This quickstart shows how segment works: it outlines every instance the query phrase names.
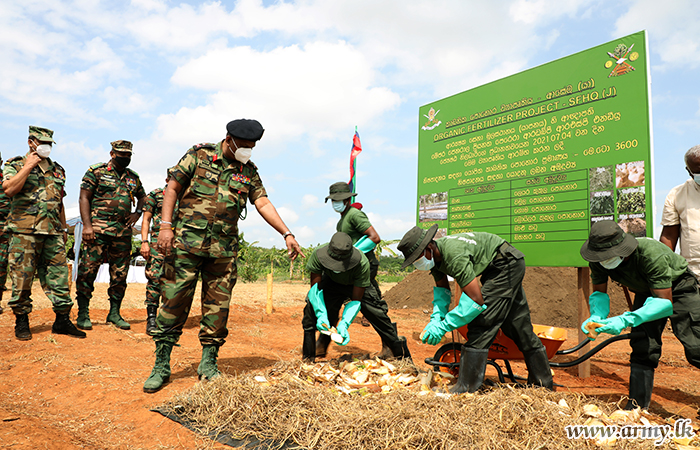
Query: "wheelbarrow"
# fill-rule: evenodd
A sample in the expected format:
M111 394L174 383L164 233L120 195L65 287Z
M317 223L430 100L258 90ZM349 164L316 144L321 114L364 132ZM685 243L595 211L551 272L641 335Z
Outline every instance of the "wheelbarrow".
M506 383L504 372L496 360L502 360L508 377L513 383L523 379L514 375L509 360L523 360L524 356L515 343L499 329L497 334L489 350L487 364L495 368L500 382ZM567 355L578 351L591 341L585 338L577 345L569 349L558 350L568 337L565 329L543 325L533 324L533 330L542 342L549 360L558 355ZM432 358L426 358L425 363L432 366L436 371L447 372L457 377L459 370L462 343L452 342L441 346ZM614 342L643 336L643 332L635 332L612 337L602 342L580 357L571 361L561 362L550 362L550 367L566 368L580 364ZM466 340L468 326L465 325L457 330Z

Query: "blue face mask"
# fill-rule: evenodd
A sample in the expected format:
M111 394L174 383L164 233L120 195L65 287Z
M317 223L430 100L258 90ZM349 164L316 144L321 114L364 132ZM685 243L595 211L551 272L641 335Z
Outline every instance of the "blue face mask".
M423 256L417 260L413 263L415 268L418 270L427 271L431 270L434 267L435 263L431 255L431 259L428 259L424 256Z
M700 185L700 174L693 174L693 178L696 184Z
M342 213L345 209L345 202L343 201L336 201L332 200L332 206L335 211L339 213Z

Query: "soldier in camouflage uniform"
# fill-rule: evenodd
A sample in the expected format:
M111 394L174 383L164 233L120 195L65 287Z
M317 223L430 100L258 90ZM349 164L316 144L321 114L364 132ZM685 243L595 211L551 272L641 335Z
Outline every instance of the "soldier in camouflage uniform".
M12 158L5 164L3 172L3 190L11 202L7 228L11 233L9 253L9 268L12 280L12 298L9 304L16 316L15 335L19 340L30 340L32 336L29 326L28 315L33 309L30 297L32 284L36 273L47 296L51 300L56 317L51 332L82 338L86 336L84 332L78 330L70 320L69 313L73 303L70 297L68 280L69 275L65 250L66 230L65 213L63 204L65 176L64 168L48 157L53 143L53 131L30 125L28 142L30 151L25 155Z
M130 329L130 324L121 317L120 309L127 285L126 279L131 252L132 227L140 217L145 199L145 192L137 173L127 167L131 161L132 143L123 139L111 143L110 162L94 164L90 167L82 179L79 202L81 219L83 223L82 240L76 284L76 298L78 305L78 313L77 326L82 329L92 329L89 313L89 305L99 267L104 262L109 262L110 282L108 292L110 307L106 322L111 323L121 329ZM132 204L136 204L136 210L131 212Z
M10 208L10 199L4 194L4 190L0 189L0 301L2 300L2 296L6 288L9 243L10 233L5 228ZM0 314L4 313L2 306L0 303ZM0 185L3 180L2 175L0 172ZM2 165L3 161L0 155L0 168Z
M170 354L174 344L178 342L191 307L198 277L202 279L202 314L199 337L203 350L198 372L200 379L211 379L220 375L217 365L218 348L225 343L231 293L237 279L238 220L246 217L246 202L250 200L267 223L284 236L290 258L295 259L301 250L293 235L279 216L273 204L269 201L256 167L249 159L253 148L264 132L260 123L254 120L239 119L226 124L227 137L217 144L200 144L191 148L170 171L171 178L165 191L158 240L159 251L165 254L164 273L162 281L163 303L156 318L157 328L153 335L156 346L156 357L154 369L142 388L148 393L157 392L170 377ZM176 198L179 198L178 214L173 215Z
M161 218L161 214L165 188L157 188L149 193L146 198L142 223L141 232L142 242L140 252L147 261L145 272L148 282L146 288L146 298L145 302L147 309L147 320L146 331L150 336L156 329L156 316L161 297L161 280L164 257L157 249L157 241ZM166 188L170 178L169 173L166 177ZM150 245L148 238L150 228ZM173 215L177 215L175 211Z

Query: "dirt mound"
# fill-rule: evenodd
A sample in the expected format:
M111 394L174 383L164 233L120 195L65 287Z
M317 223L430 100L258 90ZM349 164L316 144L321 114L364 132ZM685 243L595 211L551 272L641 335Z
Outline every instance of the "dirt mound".
M530 308L533 323L543 324L560 327L577 327L577 268L565 267L528 267L523 283ZM391 289L385 293L384 297L390 309L419 309L432 311L433 288L435 284L429 272L414 271ZM617 315L628 309L622 288L618 284L610 282L608 286L608 292L611 298L611 315Z

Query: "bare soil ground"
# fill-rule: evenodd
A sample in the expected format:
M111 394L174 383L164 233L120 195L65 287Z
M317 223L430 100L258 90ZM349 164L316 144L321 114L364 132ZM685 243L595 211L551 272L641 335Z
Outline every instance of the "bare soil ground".
M37 283L33 293L35 309L29 319L34 338L25 342L16 341L13 334L14 316L7 308L0 318L0 448L19 449L162 449L223 448L148 409L197 384L196 370L202 352L197 337L200 310L198 297L179 344L173 351L171 382L155 394L144 394L141 387L152 369L154 344L145 333L145 285L129 284L122 313L132 325L131 331L122 331L104 323L108 308L105 284L97 284L91 311L94 327L85 340L50 334L54 316L50 305ZM219 365L223 372L230 375L266 369L279 361L299 358L302 338L300 323L307 283L275 283L273 291L275 310L270 316L265 313L266 283L240 284L234 290L227 343L221 348ZM664 337L664 354L658 371L650 410L665 416L674 415L695 419L700 400L700 386L697 382L698 372L685 361L682 346L668 331ZM585 379L577 378L577 367L554 370L559 391L579 392L616 402L627 393L629 346L621 341L610 346L592 358L592 377ZM427 369L423 361L437 350L416 340L427 320L432 293L429 278L391 291L392 285L381 286L391 307L390 316L398 323L399 333L406 336L418 368ZM381 344L374 330L355 323L350 327L351 343L343 348L332 345L328 356L333 359L348 351L354 354L379 352ZM533 316L537 318L538 311L555 309L547 291L557 291L564 299L555 304L566 305L576 288L574 273L571 287L557 275L550 277L563 285L538 288L539 296L528 293ZM403 288L418 292L413 305L394 304L391 298ZM570 328L565 348L576 345L576 329ZM524 364L512 362L515 374L526 375ZM495 371L489 367L487 376L494 378ZM7 292L2 304L6 306Z

